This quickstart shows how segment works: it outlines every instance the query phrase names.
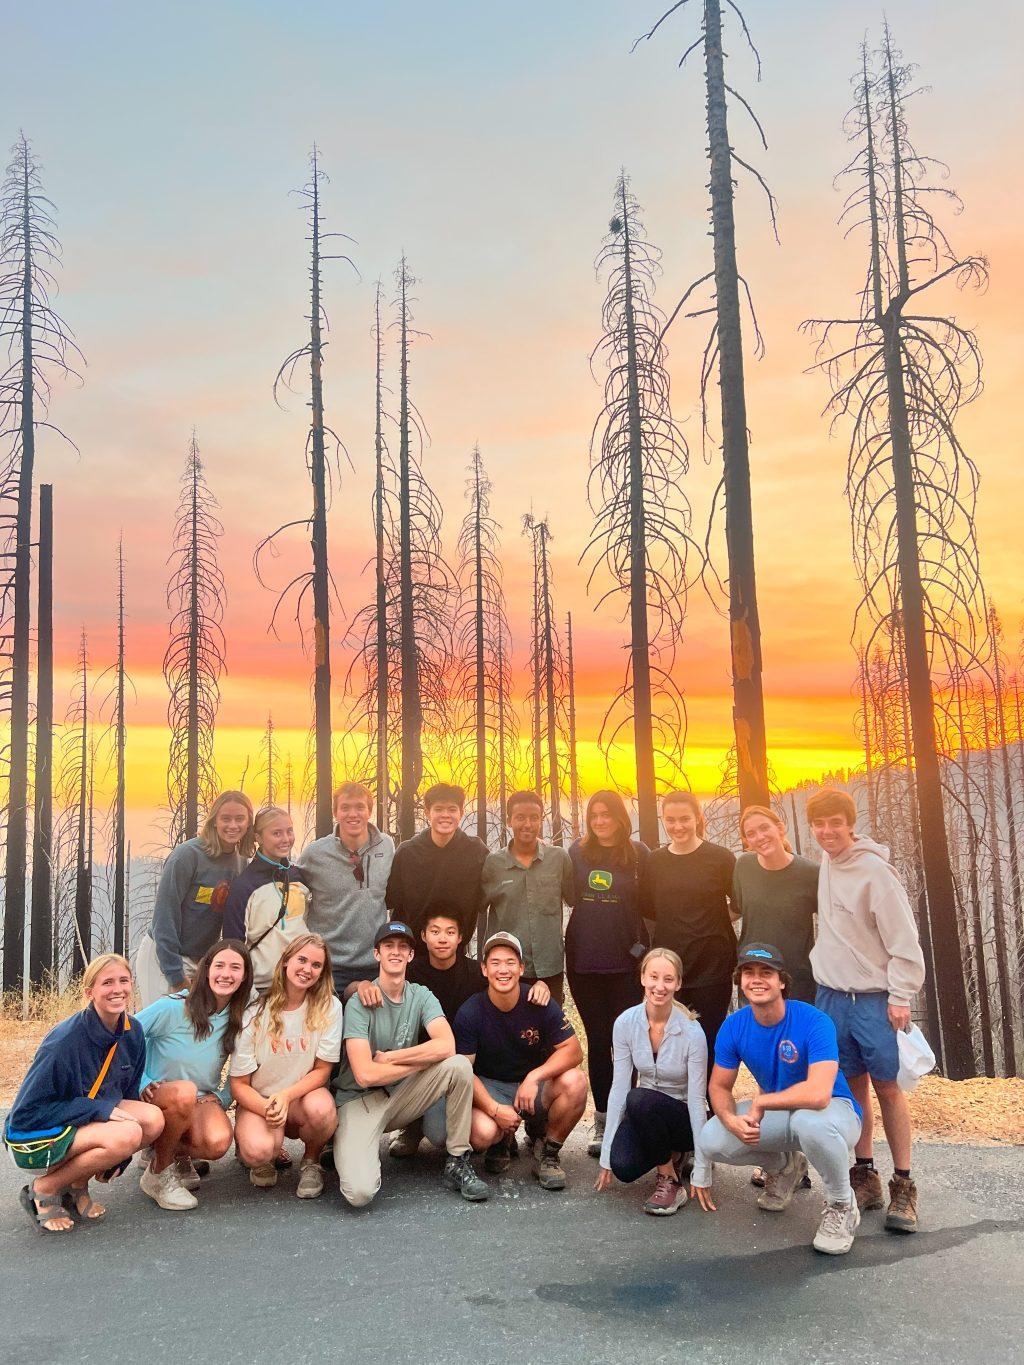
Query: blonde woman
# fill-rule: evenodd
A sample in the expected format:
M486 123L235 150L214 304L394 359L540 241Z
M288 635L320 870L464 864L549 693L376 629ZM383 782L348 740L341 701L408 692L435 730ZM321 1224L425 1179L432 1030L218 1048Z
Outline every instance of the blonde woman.
M290 942L277 964L268 993L248 1012L230 1062L230 1090L237 1106L235 1133L239 1156L250 1169L250 1183L259 1188L271 1188L279 1179L274 1160L282 1155L284 1137L299 1138L304 1144L297 1194L302 1199L318 1198L324 1188L319 1156L337 1127L337 1109L328 1085L331 1069L341 1056L342 1004L333 994L330 955L321 936L308 933Z
M289 860L295 841L295 833L291 816L283 807L269 806L256 813L253 826L256 849L252 861L232 883L224 910L224 936L245 942L251 955L255 988L261 993L267 990L280 957L291 941L309 932L306 916L310 893L301 880L302 874Z
M15 1162L22 1169L41 1172L19 1192L21 1205L44 1232L72 1232L76 1220L99 1222L107 1211L89 1195L89 1179L96 1177L105 1182L122 1173L134 1153L157 1139L165 1122L159 1107L139 1100L146 1054L143 1030L128 1013L134 989L130 965L121 955L103 954L88 965L81 981L86 1008L52 1028L43 1040L22 1083L5 1125L4 1140Z
M212 805L198 836L177 846L166 859L160 878L150 927L136 956L136 977L143 1008L163 995L188 988L198 960L223 935L223 913L230 885L253 853L253 807L248 797L238 790L222 793Z
M787 997L815 1004L816 986L810 964L810 953L814 946L819 872L818 865L792 853L784 819L768 806L752 805L745 808L740 816L740 833L745 851L737 859L734 874L732 904L742 917L741 947L751 942L767 942L778 947L792 979Z
M613 1076L596 1188L599 1192L611 1187L613 1177L630 1184L655 1168L656 1182L642 1209L650 1215L672 1216L688 1199L682 1170L684 1154L693 1151L706 1119L705 1098L708 1056L704 1032L692 1014L674 1001L683 977L680 957L670 949L654 948L643 958L640 979L644 994L642 1003L621 1013L613 1027Z

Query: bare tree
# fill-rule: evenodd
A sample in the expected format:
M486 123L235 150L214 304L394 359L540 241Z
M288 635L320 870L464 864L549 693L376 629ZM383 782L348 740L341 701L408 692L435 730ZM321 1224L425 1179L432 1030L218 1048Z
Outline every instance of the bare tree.
M708 390L717 369L720 399L725 531L727 549L734 734L739 805L769 802L769 786L762 681L761 641L756 588L741 310L741 287L749 305L750 291L738 268L734 208L735 178L739 168L751 175L766 193L774 232L776 203L760 173L735 150L728 128L728 101L731 96L750 117L765 148L764 132L748 102L726 81L721 0L701 0L701 33L682 55L680 67L694 50L704 49L707 141L713 268L690 285L669 320L669 324L703 285L712 285L712 303L698 308L691 304L688 316L712 315L712 329L705 348L701 378L701 400L706 436L708 429ZM760 61L741 11L733 0L726 1L755 57L760 78ZM663 23L689 0L677 0L639 41L652 38ZM752 317L757 355L764 351L756 320Z
M27 872L32 520L37 429L58 430L46 420L52 375L68 376L80 354L67 327L51 303L61 251L55 231L55 207L43 192L39 165L23 132L16 142L0 188L0 356L0 442L7 447L0 459L0 729L9 729L9 742L0 741L0 774L6 818L3 990L19 989L23 973Z
M564 837L564 824L561 812L566 693L564 656L556 621L552 572L548 547L552 537L547 517L539 519L530 513L523 517L523 534L530 538L534 557L536 589L534 605L532 672L535 680L533 694L529 699L537 712L543 713L543 731L537 730L534 739L534 763L536 767L538 751L546 758L548 803L551 843L562 845Z
M79 975L91 959L92 929L92 893L91 824L90 816L91 798L89 664L86 633L83 627L81 635L76 687L72 700L70 719L78 732L76 761L78 770L75 786L77 797L75 848L76 852L75 873L74 916L75 933L72 957L72 975Z
M900 640L905 666L924 877L948 1075L958 1079L975 1069L954 883L949 854L937 741L933 680L941 691L956 672L976 666L985 617L973 518L978 474L955 433L958 410L980 390L980 356L974 336L950 318L923 311L919 297L948 281L980 283L987 273L983 259L955 254L931 206L956 200L952 191L930 183L935 163L914 151L906 130L912 71L894 53L887 28L876 72L864 50L848 130L857 152L845 171L855 182L843 213L851 231L864 231L868 237L869 263L858 317L811 320L819 336L819 362L832 377L832 413L853 423L847 482L853 516L854 554L864 591L859 614L868 651L883 631Z
M566 647L566 664L568 703L568 755L570 779L570 816L572 839L577 840L581 834L582 816L577 747L574 651L572 617L571 611L567 616Z
M109 689L100 706L100 715L110 717L106 738L113 747L114 775L114 789L109 815L109 850L112 855L113 869L111 897L113 952L124 953L127 941L126 767L127 737L126 711L127 691L133 687L126 669L125 626L125 591L126 579L123 534L118 544L117 581L117 646L115 664L97 681L109 681Z
M597 259L598 274L607 277L607 293L602 313L604 335L593 353L607 366L603 406L592 435L588 496L597 521L583 556L592 560L588 590L601 569L611 581L598 602L620 597L630 629L625 677L606 711L599 739L609 761L624 730L632 728L640 838L652 848L658 843L657 780L679 786L686 730L685 703L673 675L686 607L689 554L697 549L690 536L691 513L681 486L688 469L688 447L671 413L669 380L661 336L664 319L652 301L660 254L646 237L637 203L624 171L616 184L610 228Z
M282 765L279 747L275 734L275 728L272 713L268 713L267 720L260 746L260 767L256 778L260 785L260 803L267 807L278 804L279 790L282 782L281 769Z
M38 569L36 709L33 792L34 796L29 977L32 986L41 986L52 971L53 948L52 869L53 809L53 510L52 484L40 484Z
M214 731L220 699L220 678L225 670L226 644L223 628L226 588L217 555L217 543L224 530L217 516L218 504L207 483L194 431L189 444L173 535L167 601L171 613L170 638L162 669L170 693L167 716L171 735L168 772L169 842L173 845L198 834L199 810L215 798L218 781L214 758Z

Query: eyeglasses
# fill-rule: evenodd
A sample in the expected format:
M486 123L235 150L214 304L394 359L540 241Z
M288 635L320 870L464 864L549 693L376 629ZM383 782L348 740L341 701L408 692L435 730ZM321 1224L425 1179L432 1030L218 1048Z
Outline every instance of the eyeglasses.
M355 852L350 851L348 856L350 868L357 883L362 886L365 880L365 871L362 858Z

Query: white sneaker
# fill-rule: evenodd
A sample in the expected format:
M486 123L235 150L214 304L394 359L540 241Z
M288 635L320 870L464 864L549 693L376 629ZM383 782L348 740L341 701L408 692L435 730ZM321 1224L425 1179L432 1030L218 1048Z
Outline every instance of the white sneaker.
M193 1193L199 1190L201 1181L198 1173L191 1159L186 1156L177 1159L173 1164L179 1183L187 1190Z
M758 1196L757 1203L760 1208L769 1211L782 1211L787 1208L796 1190L801 1184L808 1170L808 1164L805 1156L798 1150L786 1154L785 1164L780 1172L765 1172L765 1184L762 1193Z
M150 1164L140 1178L140 1189L163 1209L171 1211L185 1211L199 1207L196 1197L181 1185L173 1163L162 1172L158 1173L154 1172Z
M825 1203L819 1228L813 1240L813 1245L816 1250L825 1254L836 1255L846 1254L852 1248L855 1233L861 1218L860 1211L854 1198L849 1204Z

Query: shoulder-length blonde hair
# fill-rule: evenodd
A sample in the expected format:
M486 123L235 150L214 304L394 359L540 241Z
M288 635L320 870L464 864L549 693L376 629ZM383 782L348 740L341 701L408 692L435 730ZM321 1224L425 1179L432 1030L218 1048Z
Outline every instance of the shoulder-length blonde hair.
M324 967L319 980L306 992L306 1027L311 1031L321 1029L326 1023L334 995L331 958L328 946L319 934L307 933L291 941L278 961L269 989L260 1002L255 1022L257 1031L265 1030L268 1038L279 1039L283 1029L282 1017L287 1000L285 974L287 964L293 956L305 947L318 946L324 951Z
M110 952L99 955L86 965L81 982L81 989L84 995L94 987L100 976L107 967L115 964L128 971L129 975L132 975L132 970L128 959L122 955Z
M750 817L757 816L764 817L776 825L782 835L783 848L789 853L793 852L788 836L786 821L778 812L768 806L757 804L753 804L744 808L739 818L739 831L742 845L744 849L748 848L744 830L746 822Z
M253 856L255 846L254 841L254 812L252 803L249 797L241 791L229 790L219 795L210 807L205 820L199 831L198 838L205 851L212 857L216 857L232 850L225 847L219 838L216 827L216 816L226 804L242 804L248 812L248 826L237 847L238 855L247 860Z
M644 972L652 961L660 959L666 961L673 969L681 986L683 978L683 966L681 958L675 951L664 947L654 947L647 952L641 961L639 974L641 978ZM693 1022L697 1019L697 1013L674 999L672 1003L674 1008Z

